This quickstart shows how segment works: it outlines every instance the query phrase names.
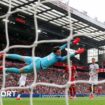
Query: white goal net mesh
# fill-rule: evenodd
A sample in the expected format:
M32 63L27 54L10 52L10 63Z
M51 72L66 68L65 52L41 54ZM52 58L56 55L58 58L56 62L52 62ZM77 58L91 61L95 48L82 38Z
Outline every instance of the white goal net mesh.
M77 36L81 36L94 35L94 33L80 33L76 35L73 35L73 28L71 18L70 6L69 5L70 0L68 0L66 1L68 17L69 19L69 29L70 33L69 37L66 38L61 40L42 40L40 41L38 40L39 36L38 30L37 15L37 8L42 4L47 2L51 2L53 1L57 3L59 1L55 0L41 0L43 1L39 0L37 1L36 5L35 5L30 9L34 9L34 15L33 13L34 19L34 27L36 31L35 34L35 40L32 45L14 45L10 46L9 34L8 31L9 31L8 28L8 21L10 16L15 13L20 11L21 12L26 10L25 8L23 9L17 9L13 11L12 11L11 7L12 9L12 0L8 0L9 6L8 11L5 15L1 16L0 17L1 18L5 19L5 31L6 41L6 45L5 49L3 49L0 53L2 53L2 52L6 54L10 49L17 48L32 48L32 57L35 57L35 52L36 48L39 44L48 43L63 43L63 42L67 43L68 50L70 47L70 42L73 38ZM35 62L33 62L34 72L34 80L31 86L27 87L8 87L4 86L6 85L6 78L5 74L6 74L4 70L3 73L3 81L1 90L15 89L19 88L17 89L31 89L30 96L30 105L33 105L33 98L32 96L33 92L33 88L35 88L37 86L45 86L61 88L61 89L64 88L65 90L65 105L69 105L69 100L68 96L69 97L68 93L70 85L74 83L85 83L89 84L90 82L93 83L90 81L82 80L78 80L73 82L69 81L69 78L67 84L62 85L54 84L41 82L37 82L37 74L35 66ZM70 65L69 52L66 54L68 55L68 59L67 60L69 65ZM5 68L5 56L3 59L3 68ZM98 81L97 84L105 83L105 80L101 81ZM0 105L3 105L3 100L1 99L3 99L1 96L0 101ZM69 70L69 77L70 79L71 77L71 73L70 71L72 70ZM99 34L105 34L105 32L101 33ZM70 67L69 69L71 69Z

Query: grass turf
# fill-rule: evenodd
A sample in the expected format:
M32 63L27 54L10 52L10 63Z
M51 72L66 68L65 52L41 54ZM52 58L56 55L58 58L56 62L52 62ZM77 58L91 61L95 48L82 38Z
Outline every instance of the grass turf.
M89 100L89 98L87 97L80 97L75 100L69 100L70 105L105 105L105 97L95 97L95 99L93 100ZM33 98L33 102L34 104L32 105L66 105L65 102L64 98ZM3 101L3 105L30 105L30 103L29 98L23 98L22 100L18 100L18 101L14 98L4 98Z

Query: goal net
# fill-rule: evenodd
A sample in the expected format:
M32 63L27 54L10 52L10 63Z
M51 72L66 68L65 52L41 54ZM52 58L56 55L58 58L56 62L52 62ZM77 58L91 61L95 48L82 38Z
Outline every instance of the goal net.
M69 32L69 37L62 39L58 40L60 39L44 40L39 40L39 34L38 29L39 31L38 23L37 19L39 18L37 14L38 10L38 6L39 7L43 4L48 2L59 3L59 1L57 0L39 0L33 5L32 5L31 9L30 7L29 9L27 4L27 8L18 9L20 8L18 8L13 10L12 7L13 0L7 0L9 5L7 6L9 7L7 13L1 16L0 15L0 19L4 19L5 25L5 31L6 43L6 47L1 51L0 52L1 53L6 53L4 54L8 53L9 50L19 48L24 48L29 49L27 48L32 48L32 57L34 57L36 56L35 51L36 51L36 47L40 44L48 43L46 44L53 43L67 43L67 46L69 50L70 48L70 42L74 37L81 36L94 35L94 33L81 33L73 35L73 28L71 18L71 9L69 5L70 0L66 0L66 3L65 3L67 7L66 7L68 19L69 29L68 28ZM25 10L34 10L34 13L32 15L34 19L34 21L35 35L34 33L35 37L34 42L30 45L12 45L10 44L9 35L9 19L11 16L12 15L18 12L23 12L24 14ZM69 105L69 95L68 93L70 85L74 83L87 83L87 84L91 83L91 81L81 80L79 80L72 82L68 79L68 81L63 85L56 84L52 83L41 82L39 81L38 83L37 78L38 77L37 74L35 66L35 62L33 62L34 72L33 71L34 77L34 82L33 80L32 85L24 87L16 87L12 86L10 87L6 87L6 73L7 72L3 71L3 79L2 86L1 90L6 90L13 89L11 90L20 89L28 89L32 90L30 92L30 105L33 105L33 89L39 86L44 86L45 88L45 86L49 87L54 88L64 89L65 95L65 105ZM4 57L3 60L3 67L5 70L6 58L7 57ZM69 66L70 64L71 66L69 56L69 51L67 53L68 57L67 61ZM3 105L3 97L1 97L0 100L0 104ZM72 68L69 68L69 78L71 78L71 71L70 69ZM100 84L105 82L105 81L100 81L96 84ZM101 34L105 34L104 31L103 33L99 33Z

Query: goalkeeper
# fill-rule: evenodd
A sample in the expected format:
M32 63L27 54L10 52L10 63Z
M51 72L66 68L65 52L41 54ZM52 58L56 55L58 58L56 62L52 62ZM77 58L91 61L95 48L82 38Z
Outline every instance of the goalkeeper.
M6 54L6 58L13 59L13 60L17 60L24 61L27 65L19 69L19 68L12 67L10 68L5 68L6 73L14 73L18 74L23 73L29 73L33 72L33 62L35 62L35 66L37 71L44 70L45 70L49 67L55 64L55 63L60 61L61 62L65 61L67 59L67 55L62 57L61 55L61 51L65 49L67 46L67 44L65 44L59 47L54 47L51 53L48 55L42 58L40 57L35 57L23 56L16 54ZM84 52L84 48L81 48L76 51L75 52L75 53L70 54L69 57L72 57L76 55L76 54L80 54ZM77 38L75 39L69 44L74 45L75 45L79 43L81 41L79 40L81 39ZM1 59L4 55L2 52L0 55L0 57ZM3 69L3 66L0 66L0 71L4 70Z

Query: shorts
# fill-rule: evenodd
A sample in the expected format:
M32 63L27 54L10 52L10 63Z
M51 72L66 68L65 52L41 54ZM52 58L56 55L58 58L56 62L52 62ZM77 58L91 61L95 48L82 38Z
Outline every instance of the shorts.
M20 87L23 86L25 86L26 82L26 80L21 80L23 79L19 80L19 83L18 83Z
M71 77L71 82L75 81L76 79ZM71 86L75 86L75 83L74 83L72 84L71 85Z
M89 81L93 83L91 83L89 84L96 85L97 85L98 79L98 77L90 77Z

